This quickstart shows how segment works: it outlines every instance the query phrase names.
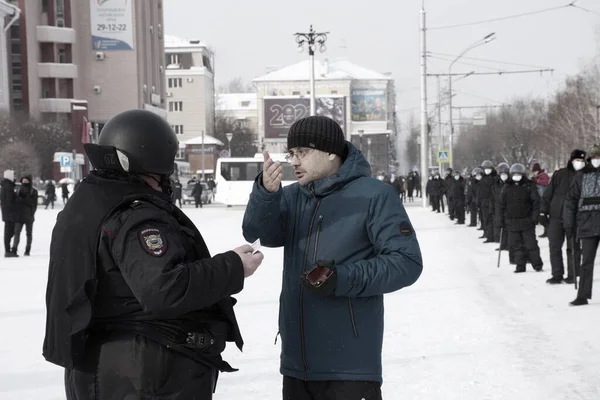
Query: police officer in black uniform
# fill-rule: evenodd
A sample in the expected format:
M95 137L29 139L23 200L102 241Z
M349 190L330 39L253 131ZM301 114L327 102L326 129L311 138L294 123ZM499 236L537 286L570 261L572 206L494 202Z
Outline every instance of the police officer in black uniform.
M227 342L234 342L241 350L243 342L233 309L236 300L229 296L243 290L244 280L257 269L264 257L248 245L211 257L203 238L192 222L172 202L170 177L179 143L169 124L160 117L148 111L132 110L115 116L104 126L97 144L85 144L85 150L95 169L85 179L60 214L52 234L48 283L46 296L47 316L43 354L46 360L65 368L65 386L68 400L107 399L212 399L218 373L236 371L220 357Z

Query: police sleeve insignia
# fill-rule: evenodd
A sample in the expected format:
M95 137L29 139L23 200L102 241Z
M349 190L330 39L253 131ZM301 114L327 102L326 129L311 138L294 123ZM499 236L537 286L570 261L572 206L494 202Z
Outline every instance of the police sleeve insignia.
M158 257L162 255L166 252L167 248L167 243L164 237L158 229L148 228L149 229L144 229L139 232L139 236L140 242L143 248L150 254Z

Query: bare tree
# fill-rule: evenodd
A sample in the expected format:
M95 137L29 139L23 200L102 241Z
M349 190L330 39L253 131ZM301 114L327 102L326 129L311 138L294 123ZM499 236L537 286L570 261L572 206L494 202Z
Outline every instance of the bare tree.
M35 150L31 145L23 142L14 142L9 144L5 145L0 148L0 171L11 169L15 171L15 176L17 179L26 175L31 175L35 177L39 176L40 168L40 162Z
M217 112L215 120L215 137L228 146L227 133L233 133L231 144L231 157L252 157L259 151L255 145L255 132L249 128L240 126L240 124L237 119L225 112Z
M255 89L251 83L245 83L241 77L232 78L228 83L220 85L218 89L218 93L226 94L227 93L254 93Z

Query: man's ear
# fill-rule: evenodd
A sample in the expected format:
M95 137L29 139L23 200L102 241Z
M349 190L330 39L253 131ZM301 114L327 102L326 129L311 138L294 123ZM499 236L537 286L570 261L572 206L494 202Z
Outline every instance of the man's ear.
M336 157L336 155L331 153L330 153L328 157L330 161L334 161Z

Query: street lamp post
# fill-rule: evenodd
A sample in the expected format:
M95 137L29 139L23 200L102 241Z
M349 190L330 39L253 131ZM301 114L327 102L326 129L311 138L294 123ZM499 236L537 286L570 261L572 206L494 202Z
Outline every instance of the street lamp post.
M368 160L369 164L372 164L371 155L371 148L372 140L370 137L367 139L368 147Z
M453 60L449 67L448 77L449 93L449 124L450 128L449 137L449 167L454 169L453 148L453 142L454 130L452 110L452 68L455 63L469 51L479 46L483 45L492 41L496 39L495 33L491 33L472 44L468 47Z
M226 137L228 141L228 145L229 157L232 157L231 146L231 141L233 137L233 133L226 133Z
M320 52L326 51L325 43L327 39L327 35L330 32L314 32L312 25L310 25L310 29L308 33L295 33L296 41L298 45L298 51L301 52L304 50L304 44L306 43L308 47L310 66L310 115L313 116L316 114L315 96L315 78L314 53L318 44Z

